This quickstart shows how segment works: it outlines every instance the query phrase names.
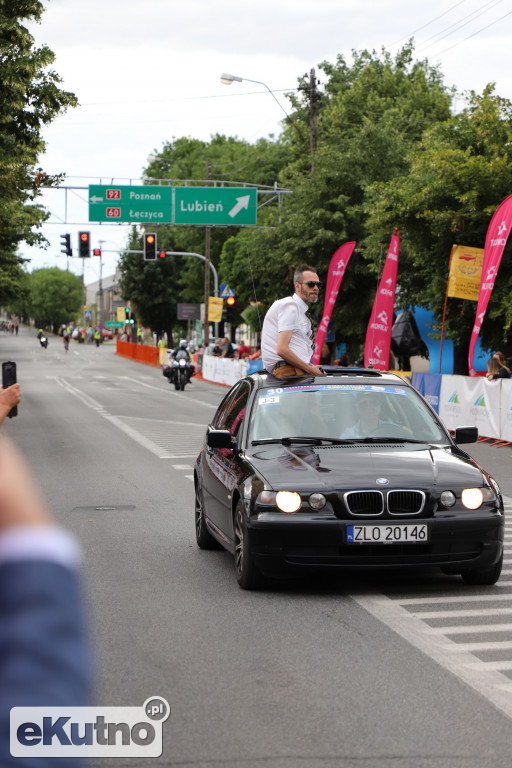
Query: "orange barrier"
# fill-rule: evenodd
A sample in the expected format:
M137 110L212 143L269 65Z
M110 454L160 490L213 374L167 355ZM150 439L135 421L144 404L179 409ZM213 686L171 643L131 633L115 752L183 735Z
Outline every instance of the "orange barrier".
M118 339L117 341L116 354L148 365L159 366L158 357L158 348L130 342L124 342Z

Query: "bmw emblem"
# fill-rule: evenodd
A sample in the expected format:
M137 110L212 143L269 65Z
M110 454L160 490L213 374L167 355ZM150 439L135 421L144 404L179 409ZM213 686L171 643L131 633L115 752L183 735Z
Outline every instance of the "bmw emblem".
M389 480L385 478L381 477L376 479L376 483L380 485L385 485L389 484Z

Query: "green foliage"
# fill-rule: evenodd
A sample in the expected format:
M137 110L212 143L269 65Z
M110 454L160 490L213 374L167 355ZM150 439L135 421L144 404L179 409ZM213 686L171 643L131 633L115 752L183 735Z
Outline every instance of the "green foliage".
M36 201L40 186L55 182L59 178L47 176L34 168L38 157L44 151L45 145L41 135L42 127L51 122L60 112L77 103L73 94L61 90L58 85L61 81L58 75L49 68L55 57L47 46L36 48L32 37L22 22L41 19L43 4L37 0L4 0L0 5L0 139L0 302L5 303L16 298L21 278L20 260L16 255L17 245L23 241L33 245L46 242L37 229L49 215Z
M331 326L338 341L346 341L351 358L357 359L362 352L368 320L393 228L402 232L396 309L417 305L430 307L441 319L452 244L483 246L487 227L497 205L512 191L512 166L510 159L512 109L508 101L495 96L492 84L480 95L468 93L466 109L455 116L450 109L454 92L444 86L441 71L426 61L414 61L412 41L393 57L385 51L354 51L350 62L343 56L320 65L326 77L325 86L316 92L317 118L317 147L314 153L287 121L279 139L252 144L216 135L208 142L182 138L166 144L146 171L146 179L167 179L174 184L186 178L207 185L207 179L289 188L282 207L260 205L257 228L211 228L211 256L221 280L236 290L238 313L257 331L270 302L293 291L293 271L299 263L312 263L325 283L329 262L336 249L348 240L357 242L332 315ZM481 335L484 345L504 347L512 320L512 267L505 254ZM173 272L173 290L166 311L172 317L177 301L204 301L204 263L185 257ZM446 335L467 349L476 304L452 298L448 303ZM160 227L159 247L205 253L205 228ZM292 120L306 135L312 96L309 80L300 78L297 93L288 95L293 107ZM134 300L147 267L137 264L137 279L124 282L125 298ZM151 303L150 291L138 301ZM316 314L319 319L323 307L317 304Z
M438 318L442 318L452 244L458 244L483 248L488 225L495 210L512 189L512 167L510 163L510 149L512 137L512 105L507 101L495 96L493 86L488 86L482 95L469 93L467 108L461 113L426 130L420 143L409 153L407 173L388 182L373 185L368 195L368 236L366 240L367 252L375 254L379 244L393 223L399 224L402 234L399 270L401 306L414 305L430 307ZM505 252L481 333L482 345L495 348L504 346L512 317L510 294L512 286L512 265ZM450 297L447 304L445 332L458 345L468 347L476 310L476 303Z
M29 274L27 281L29 294L27 299L28 313L36 322L37 326L58 328L62 324L78 319L82 303L83 288L81 278L69 272L54 267L36 270Z

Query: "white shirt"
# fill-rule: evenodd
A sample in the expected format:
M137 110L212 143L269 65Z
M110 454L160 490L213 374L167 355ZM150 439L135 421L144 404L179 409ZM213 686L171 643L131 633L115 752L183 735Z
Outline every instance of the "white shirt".
M293 331L288 347L304 362L309 363L315 348L311 339L311 321L305 316L308 306L296 292L293 296L283 298L274 302L266 314L262 328L261 345L262 360L267 371L273 372L277 363L283 360L277 353L278 334L283 331Z

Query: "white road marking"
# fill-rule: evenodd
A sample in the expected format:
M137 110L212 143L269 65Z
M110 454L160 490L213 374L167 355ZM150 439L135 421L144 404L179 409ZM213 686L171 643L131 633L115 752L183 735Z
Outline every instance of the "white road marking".
M474 631L482 632L512 629L512 624L465 627L456 627L430 628L416 615L412 614L400 605L399 601L391 599L383 595L377 596L368 596L357 594L349 594L353 600L411 644L471 686L510 718L512 718L512 683L509 677L502 673L503 666L496 667L506 662L489 662L490 666L483 662L479 662L472 654L459 648L455 642L450 640L446 635ZM447 646L453 646L453 651L446 651ZM512 663L505 668L512 668Z
M178 470L187 471L185 470L190 470L193 468L189 465L184 465L176 464L171 466L173 467L171 468Z
M115 426L121 431L160 459L177 459L189 457L196 458L199 448L193 444L194 439L192 434L190 444L174 447L170 444L169 448L164 442L163 447L153 440L128 424L128 420L152 422L156 427L166 425L192 427L204 430L204 425L193 422L179 422L165 421L158 419L143 419L139 417L127 417L123 419L108 412L102 404L73 385L65 379L58 377L47 377L55 380L58 384L71 394L79 399L82 403ZM163 443L162 430L157 430L156 439Z

